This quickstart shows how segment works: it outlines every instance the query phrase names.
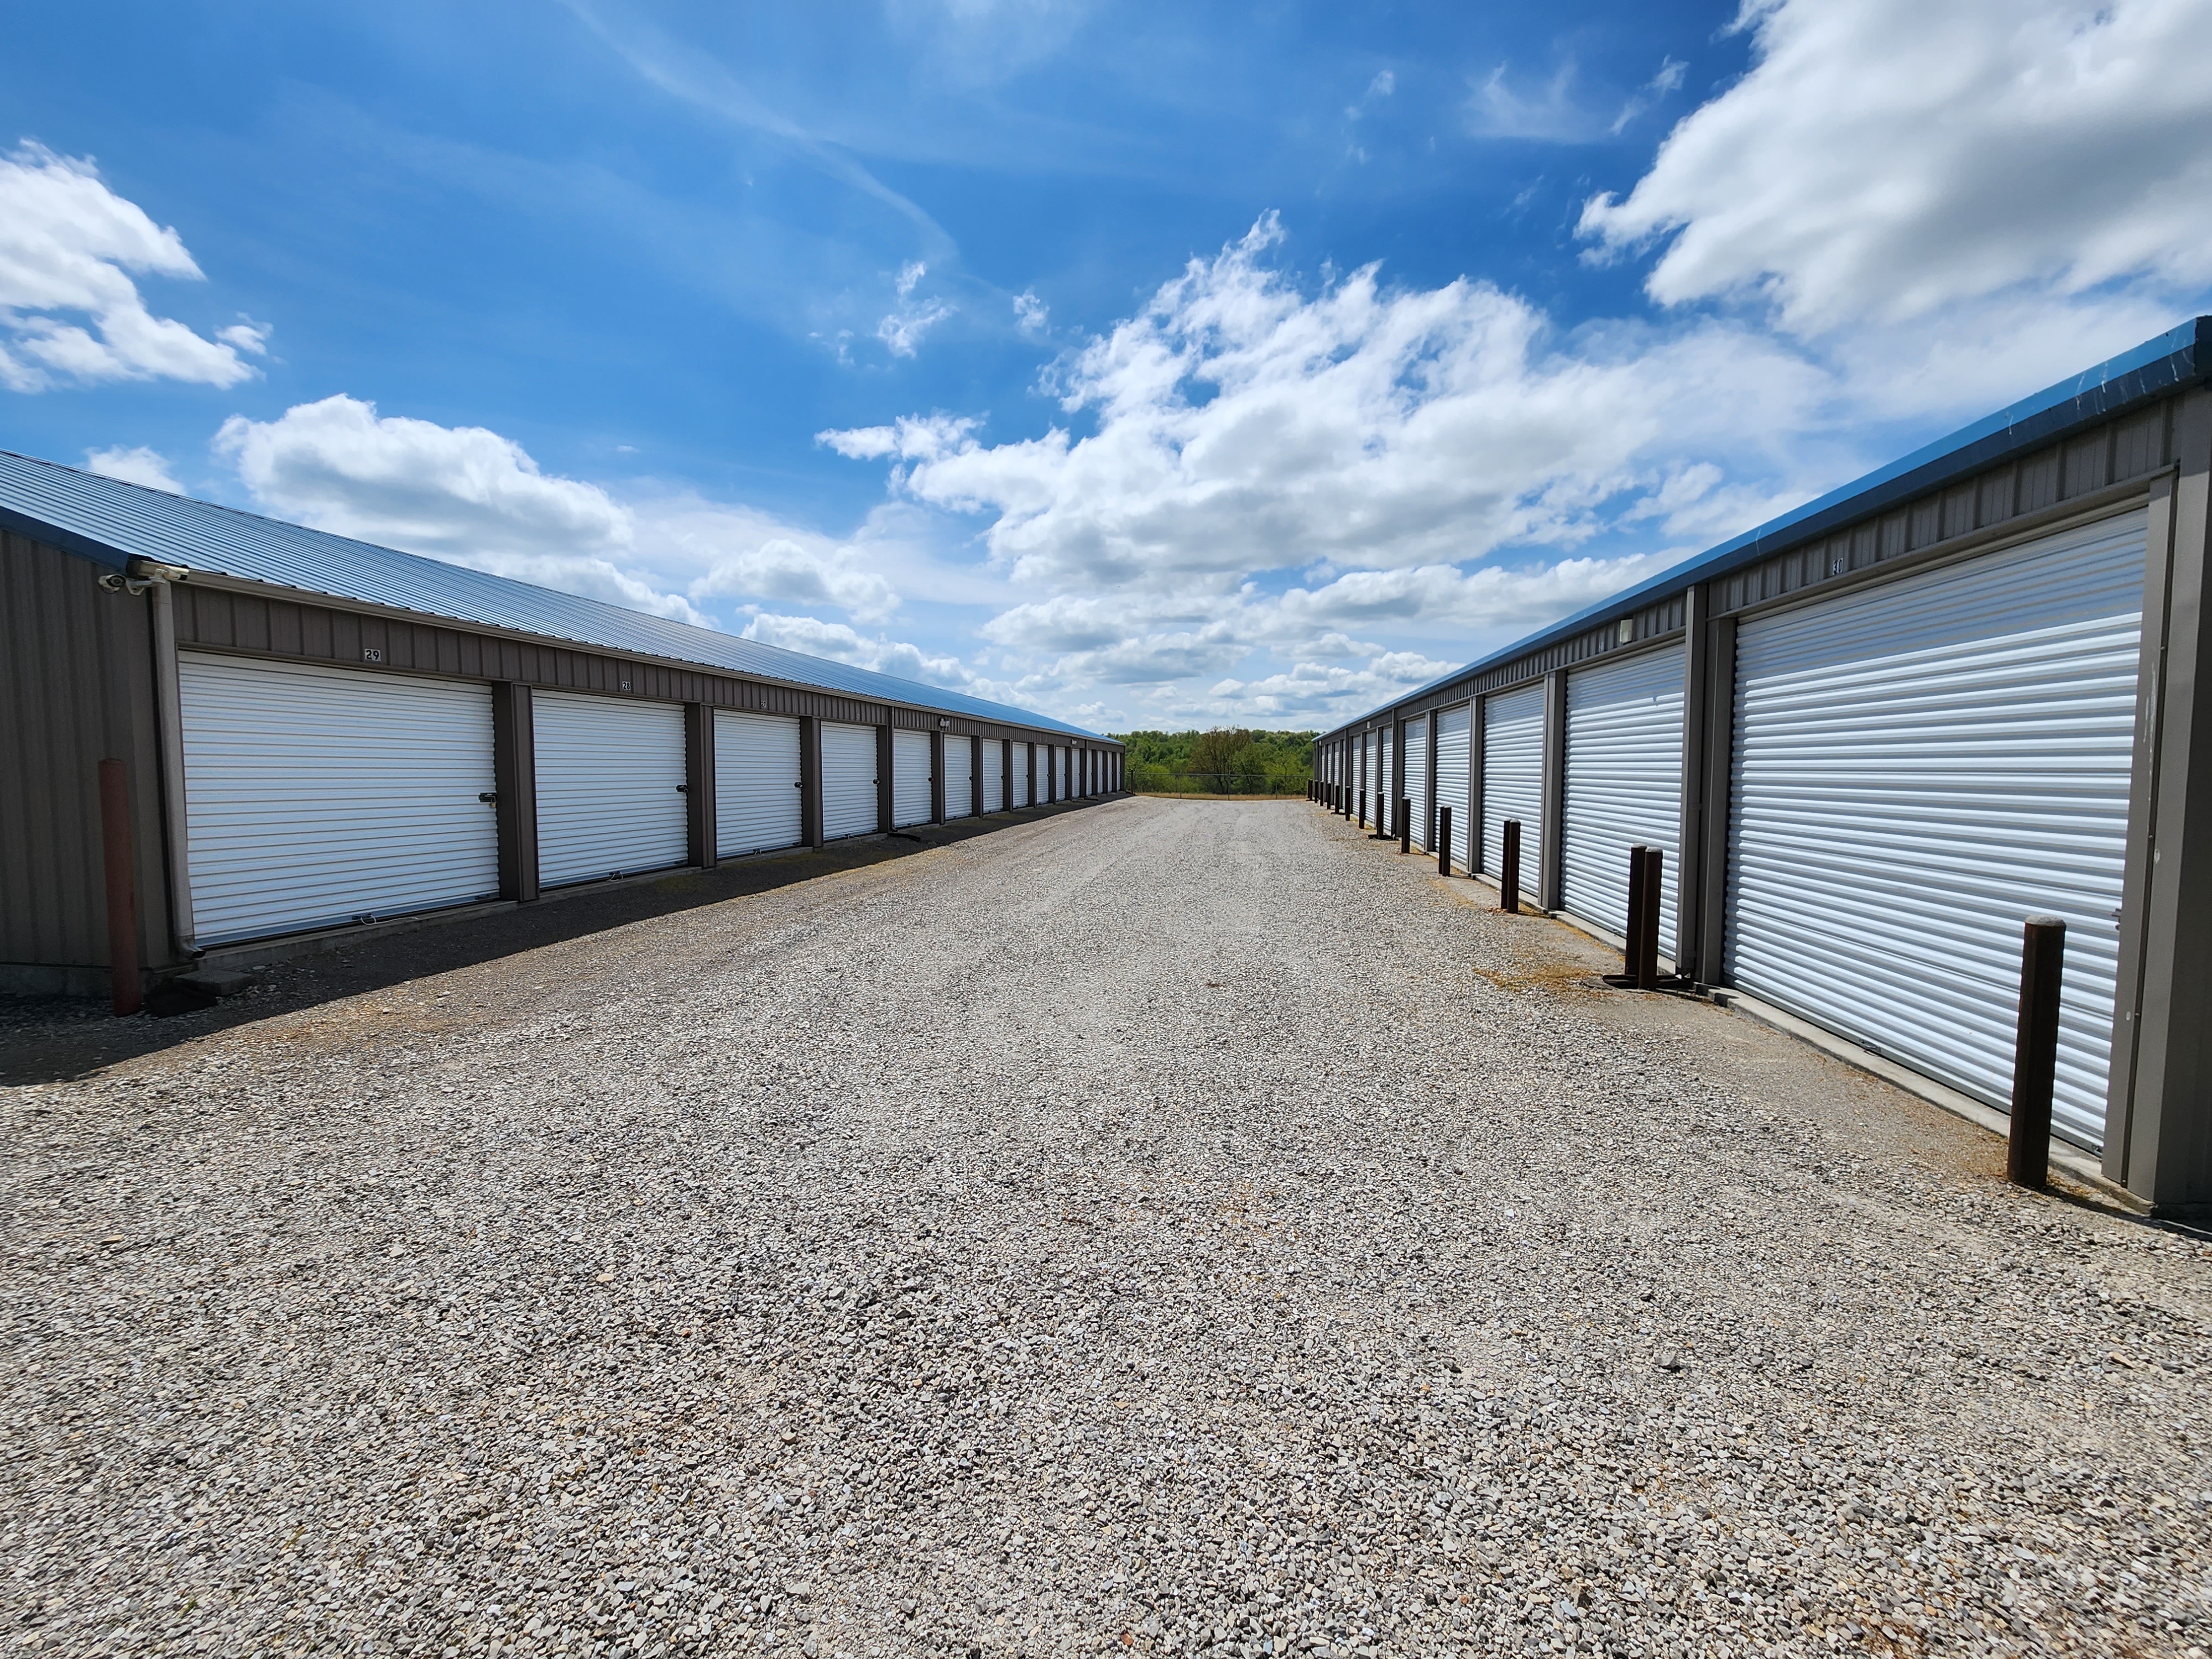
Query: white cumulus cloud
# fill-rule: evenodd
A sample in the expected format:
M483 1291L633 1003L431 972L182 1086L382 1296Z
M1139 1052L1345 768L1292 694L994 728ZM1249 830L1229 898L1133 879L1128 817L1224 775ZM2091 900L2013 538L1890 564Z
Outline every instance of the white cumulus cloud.
M179 495L185 494L185 487L173 476L167 459L149 447L117 447L87 451L85 469L96 475Z
M928 653L911 643L864 635L847 624L824 622L811 616L763 613L752 618L743 631L745 638L951 690L975 690L978 684L957 655Z
M27 139L0 159L0 386L27 393L62 384L167 379L226 387L257 373L239 354L264 349L266 330L255 324L255 344L241 344L233 326L211 341L180 322L151 313L137 288L137 277L202 282L204 275L174 229L158 226L140 207L110 191L90 158L64 157Z
M1587 204L1580 227L1607 254L1659 246L1647 288L1662 305L1747 297L1771 301L1784 326L1802 333L1906 321L2021 286L2075 297L2123 279L2149 278L2178 293L2212 282L2212 221L2197 206L2212 195L2212 21L2193 0L1748 0L1737 23L1755 32L1751 71L1682 121L1626 198L1601 194Z
M342 395L294 407L272 422L232 416L215 438L216 453L232 462L256 503L271 514L313 526L694 623L712 626L714 600L824 605L873 623L887 617L900 601L888 578L868 564L869 548L790 525L769 514L685 492L647 494L619 500L600 485L545 472L521 444L493 430L380 414L374 404Z
M952 308L940 299L915 297L915 289L927 272L927 264L918 261L903 265L896 280L896 303L893 310L880 319L876 332L894 356L914 357L926 333L952 315Z

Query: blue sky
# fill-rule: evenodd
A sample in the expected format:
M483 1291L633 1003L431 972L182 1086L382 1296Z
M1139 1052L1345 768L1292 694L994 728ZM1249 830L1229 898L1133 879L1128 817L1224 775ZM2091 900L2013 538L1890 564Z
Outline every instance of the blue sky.
M1358 710L2206 307L2212 134L2203 1L1776 0L1752 6L1129 6L992 0L715 9L592 3L51 8L16 21L0 82L0 444L1040 708L1097 726L1325 723Z

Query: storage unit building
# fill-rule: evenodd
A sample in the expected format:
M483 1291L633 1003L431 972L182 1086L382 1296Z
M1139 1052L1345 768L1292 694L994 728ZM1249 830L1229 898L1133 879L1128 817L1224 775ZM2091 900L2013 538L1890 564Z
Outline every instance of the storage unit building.
M975 754L977 740L950 738L944 742L944 799L943 817L947 820L974 816L977 810Z
M1040 714L19 456L0 454L0 650L16 701L0 726L0 990L106 992L112 969L100 782L103 761L118 762L127 813L118 821L139 969L159 976L226 951L261 957L276 939L495 901L530 903L550 888L879 832L934 817L933 749L972 769L941 811L972 812L975 750L1078 738L1095 755L1117 747ZM896 753L906 787L887 799L878 757Z
M2025 919L2050 915L2067 924L2055 1131L2102 1158L2106 1173L2157 1206L2212 1204L2212 1045L2203 1042L2202 986L2212 982L2212 884L2194 878L2212 850L2212 750L2193 739L2200 687L2212 679L2212 323L2201 318L1346 725L1320 745L1358 757L1378 736L1437 723L1438 795L1460 790L1443 758L1452 708L1472 705L1474 765L1464 787L1481 823L1480 867L1495 875L1503 819L1523 822L1522 890L1604 933L1625 924L1630 846L1662 849L1661 949L1694 984L1790 1013L1942 1099L1961 1094L2001 1110L2009 1103Z

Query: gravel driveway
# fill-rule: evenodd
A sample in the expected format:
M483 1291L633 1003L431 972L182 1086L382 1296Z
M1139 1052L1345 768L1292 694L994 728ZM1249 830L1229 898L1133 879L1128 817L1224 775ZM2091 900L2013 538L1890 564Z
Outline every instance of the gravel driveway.
M21 1651L839 1654L2203 1651L2212 1504L2206 1409L2212 1249L2079 1200L2014 1194L1986 1136L1732 1014L1590 988L1601 951L1300 803L1123 801L331 1001L272 975L264 1019L201 1030L82 1080L8 1089L0 1289L3 1640Z

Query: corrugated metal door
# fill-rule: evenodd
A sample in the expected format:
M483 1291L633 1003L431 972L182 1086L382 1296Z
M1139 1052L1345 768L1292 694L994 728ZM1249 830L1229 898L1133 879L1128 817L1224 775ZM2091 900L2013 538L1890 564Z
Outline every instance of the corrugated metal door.
M1431 848L1428 765L1428 723L1425 716L1408 722L1405 728L1407 786L1403 793L1411 804L1412 844L1425 851Z
M198 943L207 945L495 897L499 885L495 810L480 797L495 789L490 690L483 685L184 653L179 655L189 867Z
M715 783L717 856L725 858L798 845L803 836L803 797L800 784L800 730L799 721L791 718L725 709L714 710Z
M1358 787L1360 796L1359 812L1371 822L1374 817L1372 797L1379 787L1380 766L1379 740L1376 733L1370 732L1364 735L1360 743L1360 774Z
M1003 740L987 740L983 742L981 750L982 762L983 811L995 814L1006 807L1006 781L1007 746Z
M945 817L948 820L975 815L974 740L966 737L948 737L944 739L945 774Z
M878 762L876 727L825 721L821 726L823 839L831 840L874 833L878 830Z
M895 728L892 734L893 755L893 826L901 828L931 820L931 740L928 732Z
M1561 856L1564 908L1586 921L1620 933L1627 926L1627 849L1638 843L1664 848L1659 948L1670 960L1675 953L1684 702L1684 653L1680 644L1593 667L1571 670L1568 677Z
M1013 804L1017 806L1027 806L1030 803L1030 745L1024 743L1018 743L1013 746L1014 764L1010 781L1015 788Z
M1470 868L1469 850L1473 831L1469 805L1471 744L1471 708L1464 706L1438 713L1436 797L1438 808L1449 808L1452 815L1451 855L1455 868Z
M1544 714L1544 687L1540 683L1486 699L1483 740L1483 868L1492 878L1502 874L1504 822L1510 817L1522 823L1518 884L1525 902L1534 903L1538 892L1544 829L1541 820Z
M532 698L540 884L549 887L683 864L689 857L684 714L681 705L540 690Z
M1377 733L1376 744L1377 775L1373 788L1377 796L1376 820L1378 828L1386 825L1395 832L1396 826L1397 779L1393 763L1392 728L1385 727Z
M1070 753L1066 746L1058 746L1054 751L1055 770L1055 799L1066 799L1071 793Z
M2058 915L2069 926L2054 1127L2093 1149L2103 1141L2144 576L2145 515L2140 510L2007 550L1743 623L1738 639L1726 958L1734 982L1993 1105L2009 1102L2022 921L2032 913Z

